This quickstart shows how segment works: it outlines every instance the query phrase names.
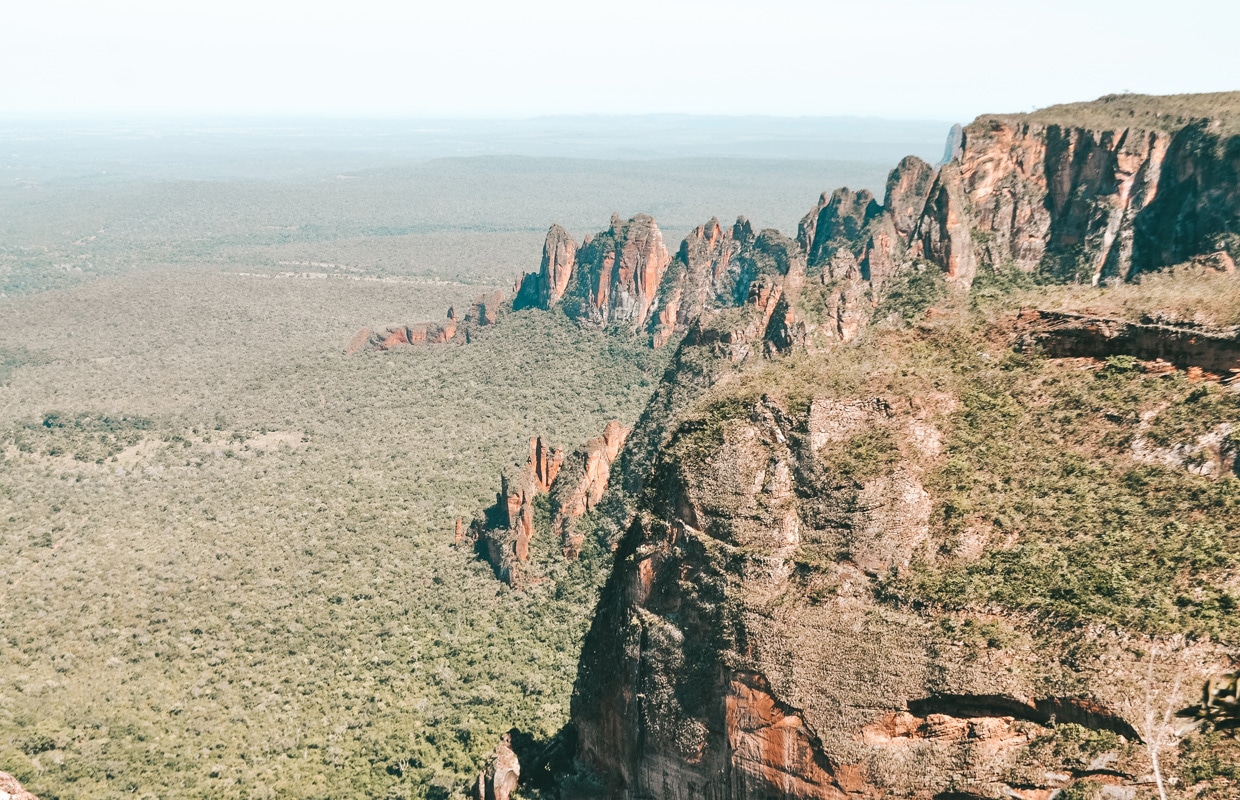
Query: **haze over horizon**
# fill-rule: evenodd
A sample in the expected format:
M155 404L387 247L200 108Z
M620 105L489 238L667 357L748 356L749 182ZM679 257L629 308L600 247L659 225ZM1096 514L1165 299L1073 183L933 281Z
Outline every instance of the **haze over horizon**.
M1017 111L1126 91L1161 94L1234 90L1240 86L1240 68L1229 39L1240 24L1240 6L1208 0L1185 0L1172 15L1154 0L1078 2L1051 0L1036 7L1002 8L976 0L864 3L781 0L765 3L633 0L623 5L593 5L550 0L521 4L400 4L378 0L352 2L272 0L162 3L152 0L49 0L10 6L0 38L0 70L22 78L0 83L0 117L151 117L520 118L570 114L695 114L967 120L981 113ZM1092 39L1121 29L1125 40L1122 55Z

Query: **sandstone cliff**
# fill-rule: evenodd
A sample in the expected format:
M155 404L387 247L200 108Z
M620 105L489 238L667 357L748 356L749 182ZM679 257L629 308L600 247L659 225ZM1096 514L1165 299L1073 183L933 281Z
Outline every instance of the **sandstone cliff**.
M495 503L474 520L467 531L462 520L457 520L454 536L455 545L472 544L479 556L492 565L497 577L516 589L526 585L532 576L527 565L531 557L531 542L537 534L535 502L539 496L548 495L552 532L560 539L560 548L565 558L572 559L579 555L583 540L573 524L597 505L608 487L611 468L630 431L615 420L606 426L602 436L591 440L570 454L547 445L541 437L530 438L529 458L523 466L510 468L501 474L501 488Z
M1010 308L992 319L942 286L943 278L962 290L989 272L1037 272L1045 282L1137 277L1145 270L1193 259L1234 276L1237 208L1234 128L1183 115L1167 119L1123 104L983 118L959 130L940 169L908 157L891 172L881 204L867 190L826 192L800 223L797 239L711 219L664 261L645 218L620 222L572 252L566 233L551 229L541 268L521 293L547 308L567 268L560 308L586 325L623 324L675 349L670 368L631 432L616 431L564 460L549 500L566 556L583 543L569 534L574 513L601 507L614 516L603 543L615 557L580 658L570 725L555 744L576 760L539 771L566 798L1049 800L1059 796L1145 800L1155 796L1151 757L1162 744L1150 697L1236 662L1240 628L1232 627L1236 563L1224 554L1240 544L1240 497L1233 489L1240 448L1240 401L1220 384L1240 369L1236 334L1157 317L1132 319ZM866 325L916 275L938 280L945 308L919 307L912 325ZM1234 778L1214 776L1209 788L1234 797ZM628 297L614 318L613 286ZM507 510L504 524L520 531L520 514ZM612 282L625 249L631 269ZM1168 745L1164 775L1179 755Z
M1120 97L1080 105L1049 108L1032 115L984 116L964 128L958 153L939 173L926 210L913 235L917 248L954 278L968 285L978 268L1038 271L1059 281L1122 279L1217 252L1234 258L1240 234L1240 140L1230 119L1211 119L1213 101L1199 100L1194 107L1199 116L1176 116L1159 110L1177 98Z
M500 475L501 487L494 504L473 521L467 541L472 541L479 555L492 565L497 577L515 588L524 585L528 576L524 566L530 557L530 543L535 535L534 508L535 498L547 492L555 481L564 459L564 451L549 447L540 436L529 441L529 457L524 466L507 469ZM456 540L460 542L459 525Z
M1140 797L1148 777L1140 704L1150 687L1142 654L1124 630L1048 625L992 608L986 618L1012 638L1002 645L961 635L959 612L888 602L882 589L921 561L942 558L929 479L945 461L945 430L960 401L953 395L817 396L795 411L773 400L728 392L712 394L664 434L630 527L622 539L583 651L572 707L579 775L570 786L592 786L577 797L658 798L1016 798L1047 800L1071 786L1079 796ZM880 469L848 466L858 442L897 442ZM1194 655L1204 663L1226 664L1227 652L1206 643ZM1171 665L1159 663L1156 674L1169 680Z
M630 430L614 419L606 426L602 436L591 440L567 458L560 472L560 478L551 489L552 529L560 539L564 558L573 559L579 557L585 537L576 530L575 523L599 504L610 482L611 465L617 458Z
M577 265L576 259L577 245L568 233L560 226L553 223L546 237L539 272L524 274L518 282L514 303L514 311L533 307L548 309L554 307L567 291L574 276Z
M945 161L938 169L910 155L890 172L881 205L868 190L839 189L824 194L799 224L795 241L782 239L783 257L772 254L774 232L756 234L743 218L727 229L714 219L692 231L671 256L655 219L641 213L626 221L614 215L608 228L578 244L559 224L549 227L538 271L518 278L511 302L500 294L478 299L460 323L451 311L447 322L359 331L347 351L470 339L474 331L495 323L506 309L558 308L582 326L650 336L652 346L663 347L686 333L701 316L746 303L753 279L788 268L769 268L770 259L803 260L806 279L819 285L804 300L812 314L801 319L808 346L820 340L852 341L865 325L866 311L879 305L896 278L930 264L952 283L967 290L979 273L1034 272L1045 282L1093 282L1134 279L1143 273L1194 260L1233 270L1240 255L1240 133L1235 94L1157 98L1123 95L1021 115L987 115L952 131Z

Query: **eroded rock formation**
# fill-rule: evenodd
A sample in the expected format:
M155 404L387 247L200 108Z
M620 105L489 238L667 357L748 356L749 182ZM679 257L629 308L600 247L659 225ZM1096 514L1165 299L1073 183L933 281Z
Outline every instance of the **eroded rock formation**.
M585 538L575 528L574 523L595 507L601 500L609 484L611 466L618 456L630 430L617 421L612 421L605 428L603 435L591 440L567 458L560 472L561 478L552 489L551 501L552 513L552 529L560 537L563 554L569 560L579 556Z
M588 240L577 251L577 272L574 292L565 304L566 313L584 325L598 327L615 324L632 331L643 330L648 323L657 305L657 292L671 260L660 230L652 217L640 213L626 222L614 215L609 228Z
M936 418L954 407L953 398L822 398L795 414L764 399L727 416L685 420L659 453L640 510L621 542L583 653L573 704L579 768L602 788L593 796L616 798L830 798L1048 797L1077 781L1096 779L1063 766L1052 751L1037 746L1055 719L1118 735L1123 743L1140 737L1119 711L1133 687L1111 678L1091 681L1092 668L1077 664L1070 680L1052 679L1079 687L1073 695L1040 696L1045 674L1022 666L1022 652L1005 653L1003 665L980 662L967 646L946 641L936 611L879 607L873 583L903 570L913 557L933 557L925 534L931 509L920 475L941 457ZM899 462L874 474L840 476L833 471L841 446L876 430L888 430L903 444ZM1121 755L1111 756L1106 780L1135 782L1135 770ZM799 564L823 557L817 572L806 572ZM817 587L818 601L806 579L831 584Z
M443 321L390 326L380 330L365 328L358 331L346 346L345 351L349 355L364 350L383 351L410 345L437 345L460 340L469 341L477 329L495 325L510 305L502 291L494 291L479 296L472 301L462 320L454 307L450 307Z
M535 534L534 513L534 501L537 496L547 492L556 478L564 457L563 451L549 447L541 437L530 438L529 458L523 467L507 469L501 475L501 490L496 496L496 502L473 521L468 538L473 541L479 554L491 564L499 578L515 588L523 585L527 577L523 566L530 558L530 543Z
M779 236L780 246L789 245L784 261L803 260L805 277L823 286L805 297L813 317L800 320L807 342L854 339L896 278L918 263L935 265L956 287L969 288L980 270L1037 272L1045 279L1062 282L1131 279L1144 272L1192 260L1232 272L1240 252L1240 139L1234 119L1212 119L1210 103L1198 103L1200 118L1162 109L1159 98L1116 96L1081 105L1048 108L1029 115L986 116L951 130L945 162L937 169L913 156L906 157L890 172L881 205L869 190L838 189L824 194L800 222L795 242ZM770 268L775 231L756 234L743 218L727 229L714 219L692 231L671 257L655 219L641 213L626 221L614 215L608 228L578 244L559 224L549 227L538 271L519 278L510 303L501 295L479 299L461 320L360 331L349 344L348 351L466 340L479 328L494 324L506 309L557 308L583 326L649 336L652 346L663 347L689 332L700 317L748 303L751 283L762 274L794 274L788 267Z
M1154 263L1194 258L1234 272L1235 184L1224 135L1193 124L1070 125L1044 117L985 118L960 131L941 169L907 158L890 174L882 205L869 192L842 190L823 196L801 223L796 241L738 220L729 230L713 219L693 232L664 264L647 219L618 220L569 258L553 228L535 289L572 260L560 308L583 323L646 330L657 347L679 339L670 367L630 434L618 428L562 462L551 486L552 519L570 558L583 543L569 535L573 515L598 503L617 516L603 543L615 553L583 650L572 702L572 724L558 741L574 743L574 777L560 785L563 797L848 800L1048 800L1066 789L1129 798L1148 787L1136 704L1150 678L1135 639L1117 626L1053 625L999 608L921 606L895 589L925 566L972 566L992 546L1001 521L965 519L959 541L943 541L937 514L970 512L939 503L942 477L961 454L952 434L959 385L936 383L904 395L895 376L869 375L873 393L815 385L815 347L856 341L891 284L936 267L961 290L984 270L1032 270L1063 280L1132 276ZM1039 312L1022 316L1023 342L1054 355L1132 355L1200 379L1236 369L1235 338L1148 321L1133 323ZM502 505L515 564L521 534L528 497ZM1083 730L1099 751L1068 753L1056 732L1068 723ZM996 626L1004 641L958 635L963 625ZM1200 153L1174 144L1190 128L1210 146ZM778 400L762 393L766 378L795 385ZM799 351L810 356L773 363L757 359ZM1162 243L1157 253L1141 243L1147 230ZM865 365L840 348L838 364ZM1165 193L1175 161L1177 195ZM1219 661L1228 651L1217 648L1201 658Z
M478 776L471 793L472 800L509 800L517 787L521 772L521 766L517 756L512 747L511 734L503 734L487 767Z
M1077 112L1070 107L1023 115L982 117L964 128L958 153L940 172L931 193L931 201L914 235L925 256L946 270L949 277L969 284L978 266L994 269L1010 267L1029 272L1037 270L1061 281L1125 278L1213 253L1235 256L1240 224L1240 137L1226 134L1219 123L1207 119L1174 121L1154 115L1125 122L1118 115L1112 123L1074 123Z
M1016 323L1023 332L1018 346L1038 348L1053 357L1105 359L1114 356L1130 356L1146 362L1162 362L1183 370L1196 369L1217 378L1230 378L1240 373L1240 331L1216 331L1151 322L1146 324L1063 312L1028 310L1021 312Z
M526 274L519 280L514 303L514 310L532 307L549 309L556 305L569 288L576 266L577 245L565 229L554 223L549 230L545 240L539 272Z
M523 587L531 577L526 566L530 559L530 544L537 533L535 522L535 499L549 493L553 532L561 539L564 557L575 558L579 553L583 540L572 524L596 506L609 485L611 467L630 431L615 420L606 426L602 436L591 440L570 455L559 449L548 446L542 437L531 438L529 456L525 464L505 471L501 476L501 488L495 503L474 520L466 533L462 521L458 519L454 538L455 544L472 543L479 555L491 564L499 578L515 588Z

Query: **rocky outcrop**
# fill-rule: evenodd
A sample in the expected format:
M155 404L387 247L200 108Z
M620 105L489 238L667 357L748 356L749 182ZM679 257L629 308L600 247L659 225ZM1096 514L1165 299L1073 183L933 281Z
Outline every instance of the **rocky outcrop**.
M1040 743L1057 720L1118 736L1106 780L1135 784L1138 778L1125 743L1140 739L1130 721L1117 711L1126 699L1114 676L1091 682L1088 668L1072 676L1076 693L1050 697L1037 693L1047 676L1027 667L1019 651L984 666L970 646L946 642L937 612L877 605L873 583L902 571L913 557L931 557L926 534L931 507L919 475L940 456L935 421L953 402L822 396L795 414L766 399L683 421L659 451L640 509L622 540L584 648L572 708L581 774L599 788L590 796L611 798L770 797L837 800L888 797L1047 798L1077 781L1094 779ZM835 472L840 447L882 429L907 445L897 462L872 474ZM802 582L810 576L831 586L818 601ZM801 565L825 558L813 572Z
M863 234L869 223L883 214L883 209L868 190L852 191L846 188L836 190L817 214L816 221L802 220L800 230L808 234L811 230L814 234L806 252L809 265L825 264L838 249L845 248L862 239Z
M909 241L923 212L937 173L932 166L915 156L906 156L889 174L884 197L883 208L890 217L895 236L904 241Z
M521 772L521 766L517 756L512 747L511 733L503 735L486 769L480 772L471 792L471 800L509 800L517 787Z
M565 229L554 223L550 228L545 240L539 272L526 274L519 280L514 302L514 311L533 307L547 309L554 307L569 288L576 266L577 245Z
M1141 323L1062 312L1027 310L1018 315L1017 326L1023 332L1017 346L1038 349L1053 357L1105 359L1114 356L1128 356L1147 362L1159 362L1184 370L1197 369L1197 374L1229 379L1240 374L1240 331L1218 331L1154 323Z
M551 494L552 529L560 538L564 557L571 560L579 556L585 537L575 529L575 522L599 504L609 484L611 465L617 458L630 430L614 419L605 428L602 436L592 439L566 459Z
M843 188L824 194L799 223L794 247L806 266L805 276L826 288L808 295L810 314L799 320L809 341L853 339L899 275L928 263L940 268L951 283L967 290L980 270L1037 272L1048 281L1073 282L1131 279L1145 272L1191 260L1232 272L1240 251L1240 127L1233 118L1211 116L1236 105L1234 94L1194 98L1110 97L1091 103L1045 109L1029 115L982 116L969 125L953 127L940 169L909 155L890 172L881 205L869 191ZM640 213L626 221L614 214L609 227L578 245L562 226L549 227L538 271L518 279L511 303L499 294L475 302L462 321L360 331L349 344L348 351L460 340L495 322L506 309L558 308L582 326L650 336L651 346L662 347L685 335L702 316L746 304L755 278L779 272L762 267L773 232L758 235L742 217L729 230L714 219L690 233L672 258L654 218Z
M456 341L469 341L479 329L495 325L510 306L503 292L494 291L479 296L472 301L462 320L454 307L450 307L443 321L390 326L380 330L365 328L358 331L350 340L345 349L346 355L362 351L384 351L408 345L436 345Z
M623 446L629 430L616 420L606 426L602 436L591 440L570 455L559 449L548 446L542 437L530 438L528 459L522 467L514 466L501 474L501 487L494 504L473 521L466 533L462 520L457 519L454 544L472 544L479 556L492 565L497 577L516 589L526 585L531 577L526 566L531 556L530 544L537 533L535 522L535 499L548 493L553 532L560 538L563 555L570 560L578 556L584 540L573 524L597 505L608 487L611 467Z
M671 260L660 230L652 217L640 213L626 222L613 215L610 227L585 243L578 251L579 274L577 278L578 290L575 302L565 306L569 316L588 326L599 327L616 324L633 331L645 329L657 304L657 292Z
M732 267L740 248L752 239L752 230L740 219L732 228L725 228L713 217L709 222L694 229L682 242L676 257L666 274L660 293L659 311L651 326L652 346L661 348L676 336L683 335L692 323L708 310L724 303L731 304L734 293L735 272Z
M963 129L961 146L953 159L941 170L914 238L925 256L945 270L950 279L969 285L977 268L1035 270L1060 281L1098 281L1107 278L1130 279L1139 274L1218 252L1234 257L1240 233L1240 137L1227 134L1219 121L1147 118L1098 118L1109 102L1106 97L1085 115L1080 107L1046 109L1038 114L982 117Z
M39 800L36 796L25 790L17 780L11 775L4 772L0 772L0 800Z
M541 437L530 438L528 459L524 466L507 469L500 476L501 487L494 504L473 521L465 541L472 542L478 554L492 565L497 577L515 588L523 587L528 576L523 566L530 559L530 543L535 535L534 502L538 495L546 493L554 482L564 458L563 451L549 447Z

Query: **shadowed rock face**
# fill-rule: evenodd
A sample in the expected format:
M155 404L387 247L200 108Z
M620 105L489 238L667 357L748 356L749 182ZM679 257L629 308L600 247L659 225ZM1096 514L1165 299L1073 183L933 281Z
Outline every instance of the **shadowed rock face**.
M915 156L906 156L890 173L887 181L883 207L890 216L895 235L906 242L910 238L922 213L936 177L936 171L932 166Z
M577 558L584 543L584 536L575 530L574 523L597 505L601 500L610 482L611 465L617 458L630 430L614 419L606 427L602 436L590 440L585 446L568 457L560 474L561 478L552 489L552 528L560 538L564 556L569 559Z
M1240 136L1222 137L1206 121L1186 128L1173 136L1164 156L1158 193L1134 222L1131 273L1149 271L1200 256L1214 259L1234 270L1234 262L1240 258Z
M545 239L541 264L538 273L526 273L518 282L513 306L515 310L534 307L548 310L558 303L568 289L576 267L577 245L565 229L553 223Z
M1160 324L1142 324L1062 312L1028 310L1019 315L1018 325L1027 329L1019 342L1022 347L1038 347L1052 357L1104 359L1113 356L1131 356L1143 361L1160 362L1185 370L1195 369L1225 379L1240 373L1240 332L1228 334Z
M812 229L813 237L807 252L808 260L812 266L827 261L836 250L860 239L864 230L871 221L883 213L883 209L868 190L853 192L846 188L836 189L828 202L818 213L816 222L802 221L801 229L807 233Z
M734 236L734 228L725 228L713 217L709 222L694 229L682 243L661 290L658 313L651 326L652 346L659 347L665 345L676 335L684 333L692 323L707 310L731 299L732 263L742 245Z

